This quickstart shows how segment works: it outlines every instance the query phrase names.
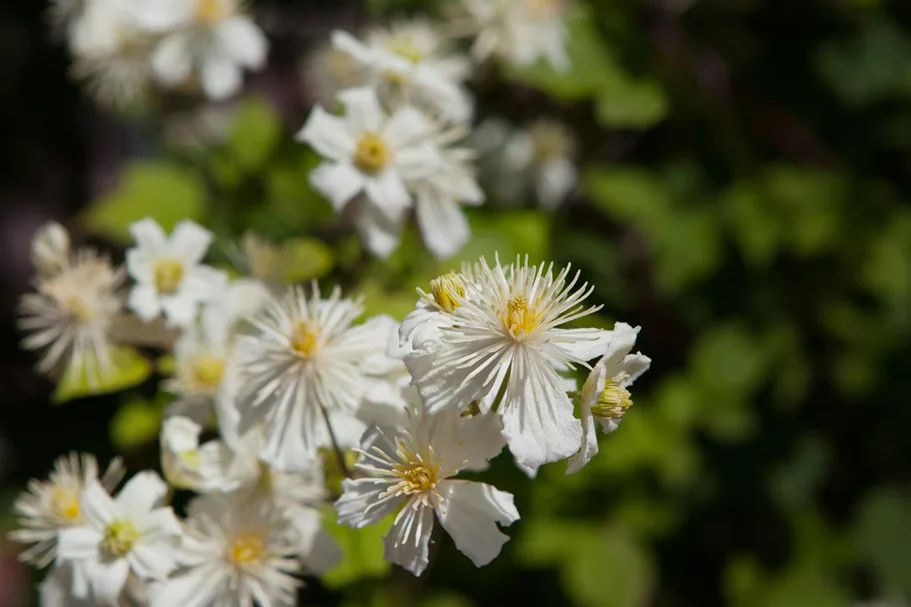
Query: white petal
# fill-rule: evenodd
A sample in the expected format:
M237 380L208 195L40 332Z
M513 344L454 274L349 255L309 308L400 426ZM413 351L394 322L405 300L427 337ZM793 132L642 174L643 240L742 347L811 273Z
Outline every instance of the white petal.
M151 66L154 74L159 81L168 86L174 86L186 81L190 76L192 68L192 56L188 37L182 33L175 33L165 37L155 48L151 57Z
M83 515L89 523L96 527L103 527L123 514L119 507L101 485L98 481L92 480L85 487L80 497L80 506Z
M364 188L365 182L364 176L350 164L346 163L325 163L315 168L310 174L310 183L314 188L330 200L336 212L340 212L350 200Z
M75 527L60 530L58 534L58 544L57 548L58 558L62 561L77 561L98 558L100 546L103 539L102 533L96 529L89 527Z
M134 22L139 28L154 32L162 32L175 29L181 26L188 25L192 22L195 4L184 0L133 0L130 9L130 14Z
M195 567L181 575L172 577L163 583L153 585L150 589L150 607L206 607L217 604L216 599L221 593L228 580L225 571L214 565Z
M384 539L384 558L389 561L400 565L415 575L420 576L429 562L429 542L433 524L433 509L429 507L416 506L416 502L409 502L399 514L394 524Z
M348 33L341 30L334 30L331 35L331 42L334 47L348 54L357 61L363 64L368 65L373 63L374 52Z
M164 580L176 567L173 547L160 542L156 545L149 545L141 543L135 546L127 557L129 563L133 571L143 580Z
M407 106L397 111L386 123L383 129L383 139L395 149L400 149L425 140L429 135L431 131L430 125L423 113L413 107Z
M216 34L226 52L238 63L248 68L257 69L261 68L265 63L268 45L267 40L260 29L247 17L235 17L222 23L217 29Z
M170 249L172 254L178 257L180 261L187 265L195 265L202 261L212 243L214 236L211 232L193 221L185 220L177 224L170 238Z
M390 221L388 217L373 205L368 203L363 205L355 218L356 226L369 251L374 255L382 259L388 257L398 246L404 221L404 214L395 221Z
M368 478L346 479L342 481L343 494L335 503L340 523L356 528L361 528L365 526L375 524L393 512L402 501L401 497L383 500L379 496L390 487L389 483L379 479Z
M368 178L365 185L366 193L371 202L391 220L398 218L411 203L411 197L397 173L392 170L387 170L376 176Z
M416 208L417 222L425 244L436 257L443 259L448 258L456 254L470 238L471 234L468 223L458 204L450 198L444 196L435 188L423 188L418 192Z
M349 162L352 157L355 147L355 140L348 131L345 123L342 119L327 112L321 106L317 105L312 110L306 123L295 137L297 141L306 143L321 155L333 160Z
M167 242L167 236L159 224L154 219L146 218L133 223L130 227L130 232L137 244L138 248L143 249L154 255L159 255L166 250Z
M195 319L199 302L198 298L189 295L177 293L179 294L162 298L162 306L164 314L167 317L169 326L185 328L191 324Z
M513 502L513 496L484 483L460 481L449 481L441 484L442 505L437 512L441 523L452 538L458 549L469 557L475 565L480 567L489 563L500 553L502 546L510 539L498 530L497 523L509 525L520 518Z
M489 460L497 456L502 450L506 443L502 433L503 425L499 416L494 413L488 413L460 419L461 429L460 433L461 439L458 452L457 459L464 462L462 468L468 470L483 470L487 468Z
M567 197L578 181L578 175L574 165L568 158L559 158L548 163L540 169L538 176L538 183L537 190L539 198L543 207L552 210L557 208Z
M118 604L118 600L126 582L130 570L129 565L125 559L118 559L112 562L99 562L92 567L91 576L91 585L94 598L99 604L114 607Z
M592 328L588 329L561 329L552 331L549 337L550 343L558 347L574 360L581 361L589 361L604 354L615 335L610 331Z
M372 87L357 87L342 91L339 95L339 99L344 105L346 109L346 120L350 131L354 136L367 132L379 132L383 121L384 115L375 91Z
M624 388L630 385L650 367L651 359L639 353L626 356L621 363L617 365L617 371L623 374L625 378L621 384Z
M545 463L566 458L577 452L580 444L582 431L580 422L573 415L573 406L563 389L559 376L535 355L527 355L525 359L526 378L522 381L513 370L502 409L504 432L510 449L518 462L533 470Z
M440 170L442 163L442 159L438 146L430 142L423 142L396 151L394 158L394 168L401 178L410 181L426 178L432 178L435 172Z
M590 406L586 399L582 399L581 406L581 417L582 433L581 446L579 450L576 454L569 458L567 465L566 474L571 474L577 472L583 468L599 451L598 439L596 434L595 423Z
M128 300L128 307L135 312L140 319L146 322L150 322L159 316L161 312L161 305L157 290L151 285L136 284L131 291Z
M156 472L144 471L137 474L127 482L116 498L116 502L123 514L129 518L139 517L148 513L162 501L167 493L167 485Z
M210 53L205 58L201 67L201 77L203 88L207 96L213 100L222 100L234 94L242 87L242 75L241 68L228 57L222 54Z

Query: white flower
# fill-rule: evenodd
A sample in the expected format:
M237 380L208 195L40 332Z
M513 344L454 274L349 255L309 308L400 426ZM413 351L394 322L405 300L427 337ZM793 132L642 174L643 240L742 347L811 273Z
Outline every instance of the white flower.
M587 283L577 287L579 272L569 281L569 265L554 276L551 265L529 266L527 258L503 268L498 261L492 269L483 258L468 274L438 285L441 293L423 298L438 311L429 314L426 307L415 312L421 320L416 323L406 319L402 339L413 340L412 333L424 331L421 343L415 343L415 350L404 359L431 412L446 407L464 408L476 400L482 411L496 409L503 418L505 437L520 467L531 472L544 463L566 458L577 451L582 432L580 423L573 415L573 405L566 392L566 382L558 373L594 358L604 350L611 333L598 329L566 329L561 326L597 311L601 306L585 308L582 303L592 292Z
M238 371L244 380L237 402L241 418L241 434L261 422L265 425L266 443L261 454L263 459L279 470L293 470L308 466L316 458L319 436L325 423L325 412L341 409L352 410L358 406L371 376L384 373L389 364L385 349L397 325L390 317L374 317L362 325L352 326L353 321L363 312L361 304L342 298L340 290L336 288L328 299L322 299L315 282L309 300L301 288L292 288L281 298L270 301L263 312L250 320L259 334L241 337L238 343Z
M553 210L561 204L576 186L578 182L578 172L573 161L575 142L566 127L553 121L541 120L534 122L527 130L516 132L503 150L503 159L506 169L502 174L505 179L511 178L519 183L528 183L542 206L547 209Z
M44 568L56 557L57 538L59 530L84 524L85 519L80 504L80 497L83 490L89 483L98 481L99 468L94 457L87 454L70 453L57 459L47 481L31 480L27 490L20 495L13 507L23 528L10 533L11 540L33 545L19 556L21 560ZM121 460L114 459L100 481L106 488L112 489L124 475Z
M390 253L398 242L387 237L390 232L397 234L413 199L407 187L417 180L428 177L440 168L440 152L431 139L432 127L421 112L412 107L403 107L388 118L382 109L374 90L369 87L345 90L338 96L347 111L344 118L333 116L319 106L315 107L305 125L297 135L297 140L307 143L328 160L310 173L311 184L331 201L338 213L356 196L364 191L368 203L359 208L356 222L368 246L374 254L385 257Z
M529 66L541 58L546 58L555 69L563 71L570 67L566 49L566 26L567 0L462 0L462 5L469 16L470 28L476 36L472 51L479 60L492 55L507 63L520 67Z
M420 180L415 184L416 212L417 223L426 246L437 258L447 258L457 253L469 239L471 234L469 225L461 209L462 205L478 206L484 202L484 194L477 182L474 167L474 154L471 150L450 145L462 137L459 129L439 135L438 142L442 150L442 161L438 170L432 175Z
M240 13L241 3L237 0L134 0L135 21L145 30L164 34L151 57L152 71L162 84L172 87L186 83L192 75L198 74L204 92L211 99L224 99L238 91L242 84L242 72L244 68L258 70L265 64L268 43L262 32L250 18Z
M303 83L305 87L305 94L324 105L334 104L339 93L345 89L363 85L367 82L363 78L361 66L347 53L327 43L316 49L307 56L302 67Z
M343 480L343 494L336 504L340 523L359 528L376 523L402 506L385 540L385 558L404 567L419 576L428 565L428 545L434 521L434 513L460 550L479 567L495 559L508 537L498 530L497 524L508 525L519 519L511 495L486 484L453 479L463 469L480 469L503 448L499 421L492 415L462 418L454 408L432 415L415 411L405 428L373 427L365 435L356 468L367 477Z
M81 575L75 574L71 563L64 563L55 567L46 575L39 588L39 607L95 607L96 603L87 597L87 589L74 586L85 578ZM76 598L77 593L85 598Z
M345 52L366 71L368 81L380 90L382 99L397 102L406 99L416 103L450 121L462 123L471 119L472 103L469 94L460 84L470 76L471 66L467 59L452 52L447 41L433 24L424 20L396 23L388 28L374 28L368 32L363 43L344 31L333 31L332 42L336 48Z
M232 406L238 386L233 357L237 333L243 319L259 311L268 299L269 291L260 283L245 278L231 284L220 299L209 302L203 306L198 321L189 325L174 346L175 376L164 383L165 390L182 397L169 408L168 415L185 415L201 423L207 422L211 414L211 405L216 401L225 401L224 406Z
M37 231L32 240L31 251L32 262L41 274L48 276L56 274L68 266L70 255L70 239L68 231L57 222L48 222Z
M165 477L172 486L183 489L190 489L201 492L221 490L224 485L225 473L231 451L219 441L210 441L202 445L198 444L202 427L187 417L173 416L166 419L163 424L160 438L162 465Z
M298 570L293 539L286 517L268 500L249 500L244 493L203 496L192 502L180 553L181 570L167 580L150 588L150 607L251 607L255 603L263 606L276 605L293 605L300 582L292 575Z
M42 373L57 376L67 369L73 369L91 385L98 384L104 376L118 365L118 357L112 343L110 334L113 322L122 309L122 297L120 290L124 276L123 269L112 267L109 260L91 249L85 248L75 252L56 273L37 277L36 293L24 295L21 301L19 327L29 333L22 343L24 347L31 350L45 350L37 368Z
M593 368L583 387L580 398L583 434L580 451L568 461L567 474L576 472L586 465L591 458L598 453L598 444L595 429L595 419L599 422L605 433L613 432L619 425L629 407L633 404L628 387L643 373L649 368L651 360L640 353L630 354L640 327L634 328L625 323L616 323L607 351Z
M89 482L81 494L80 505L85 521L83 526L64 529L60 532L58 550L59 558L83 567L91 589L91 595L98 604L115 606L131 572L143 580L163 580L176 568L174 546L181 533L181 527L170 508L159 506L167 491L167 485L154 472L143 472L133 477L113 500L97 481Z
M153 219L144 219L133 224L130 230L137 243L137 247L127 251L127 269L136 282L130 294L129 305L141 319L147 322L156 319L163 311L170 325L185 327L195 319L199 304L218 298L223 294L227 280L225 273L201 264L214 236L193 221L183 221L177 225L169 238Z

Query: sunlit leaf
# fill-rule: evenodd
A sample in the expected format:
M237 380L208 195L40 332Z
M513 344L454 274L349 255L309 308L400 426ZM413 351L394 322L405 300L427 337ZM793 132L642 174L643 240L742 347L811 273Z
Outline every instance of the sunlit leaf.
M93 363L87 363L77 368L74 364L68 367L58 384L53 396L53 402L59 404L75 399L121 391L141 383L150 377L153 367L151 363L132 348L126 347L115 347L110 351L111 365L105 368Z
M329 532L339 544L343 553L342 562L321 577L323 582L329 588L337 589L367 578L384 576L392 566L383 558L384 550L383 538L391 526L395 515L391 515L379 523L359 529L353 529L337 522L337 514L334 509L327 509L323 520Z

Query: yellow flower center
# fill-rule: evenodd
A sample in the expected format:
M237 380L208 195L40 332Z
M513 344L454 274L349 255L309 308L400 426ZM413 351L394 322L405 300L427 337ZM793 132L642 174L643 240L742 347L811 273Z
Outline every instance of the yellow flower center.
M167 295L174 294L179 288L182 282L184 274L184 269L182 263L176 260L162 260L156 264L154 271L154 275L156 287L159 292Z
M606 419L622 419L625 414L627 409L633 405L630 392L619 385L618 377L607 381L597 403L592 409L592 414L596 417Z
M431 281L431 289L434 300L438 306L447 312L452 312L461 305L460 301L465 295L465 287L461 276L457 274L450 272L439 277Z
M541 319L541 315L537 314L533 306L529 306L527 299L524 295L515 295L508 300L502 316L503 325L512 336L517 339L532 332L537 327Z
M415 64L421 62L425 55L417 48L412 39L405 36L398 36L389 40L386 45L387 50L400 56Z
M83 322L87 322L91 320L94 314L92 309L83 298L75 295L71 295L65 300L64 305L74 319Z
M178 455L180 462L187 468L191 470L195 470L199 468L200 464L200 456L198 450L188 450L180 452Z
M234 563L241 566L256 563L261 561L265 553L265 546L263 540L259 535L251 534L241 534L234 539L228 551L229 559Z
M312 358L316 353L318 349L318 342L319 334L316 326L311 322L297 322L294 327L290 339L291 348L302 358Z
M72 488L60 487L56 487L52 490L50 504L51 510L56 517L63 519L71 523L75 523L81 519L81 512L78 491Z
M194 361L193 368L193 378L196 384L201 388L208 390L215 390L220 386L224 372L225 366L225 362L223 358L210 355L204 355L199 357Z
M229 17L231 13L231 5L230 1L224 0L197 0L196 9L196 18L197 22L207 25L213 25Z
M105 528L103 544L111 554L119 558L123 557L131 552L135 544L140 538L140 533L132 522L127 520L116 520Z
M373 174L378 173L384 169L390 163L391 157L391 152L385 141L378 133L372 132L368 132L363 134L357 143L354 155L354 163L357 168L364 173Z
M396 488L398 492L410 495L427 492L435 488L439 479L440 467L434 456L432 447L428 446L425 453L421 455L417 454L400 439L397 439L397 453L402 463L396 464L392 472L401 479Z

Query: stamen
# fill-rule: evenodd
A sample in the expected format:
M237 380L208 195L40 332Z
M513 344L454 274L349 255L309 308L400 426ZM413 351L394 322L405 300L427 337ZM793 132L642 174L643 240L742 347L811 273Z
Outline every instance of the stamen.
M75 522L81 519L81 511L78 492L72 488L62 487L55 487L51 493L51 511L58 517L70 522Z
M360 171L370 174L375 174L380 172L387 167L391 160L391 151L386 143L378 133L372 132L367 132L362 135L356 146L353 161L355 165Z
M290 343L291 347L300 357L305 359L313 357L318 350L318 342L319 336L318 329L315 324L309 321L296 323L290 337Z
M438 306L447 312L452 312L461 305L460 300L465 297L465 286L462 277L456 273L450 272L430 281L431 289L434 300Z
M228 551L228 558L235 564L240 566L253 564L261 561L265 553L265 546L261 537L254 534L241 534L234 539Z
M620 382L623 378L614 378L607 381L596 405L592 407L592 414L596 417L604 419L613 419L618 420L623 418L627 409L633 405L630 392L625 388L620 386Z
M161 293L167 295L174 294L179 288L182 282L184 274L184 268L180 261L174 260L162 260L157 263L154 270L154 277L157 289Z
M140 539L141 535L132 521L124 520L117 520L108 525L105 530L103 544L112 555L119 558L123 557L131 552L136 542Z

